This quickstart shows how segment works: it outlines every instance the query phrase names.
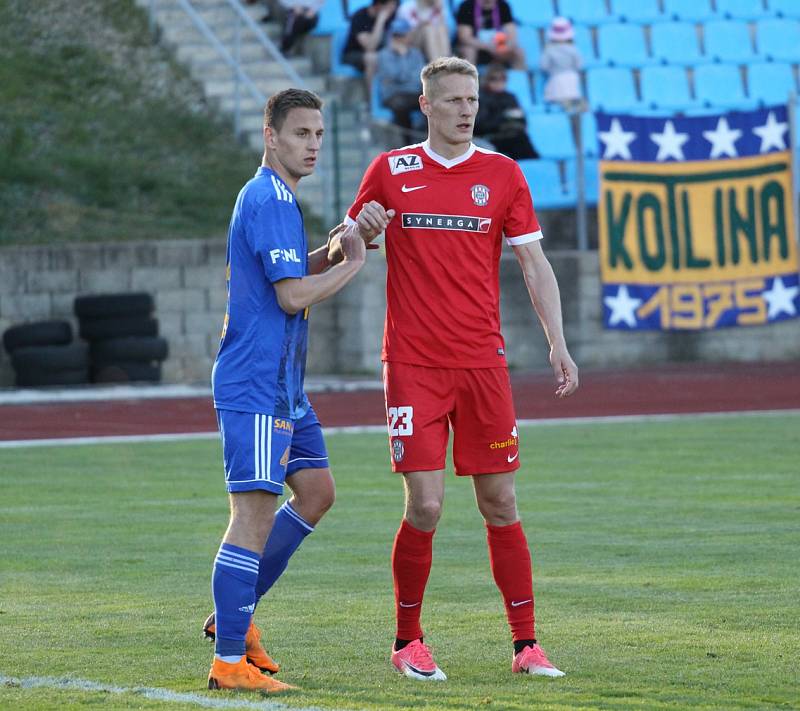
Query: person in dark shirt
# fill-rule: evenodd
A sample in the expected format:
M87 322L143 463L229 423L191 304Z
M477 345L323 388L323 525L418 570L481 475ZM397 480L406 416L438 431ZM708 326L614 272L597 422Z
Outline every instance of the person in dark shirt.
M398 4L397 0L373 0L370 5L355 12L351 17L351 22L347 40L343 49L342 58L343 63L353 66L364 74L366 93L368 98L371 94L372 83L377 69L378 53L386 44L388 29L396 13Z
M479 94L479 107L474 130L475 135L485 139L492 143L497 151L515 160L540 158L526 133L526 121L524 112L514 94L506 90L507 74L504 66L498 63L488 67L481 82Z
M516 69L525 69L525 51L517 44L517 29L508 2L504 0L464 0L459 7L456 16L458 54L474 64L481 65L491 62L499 62Z

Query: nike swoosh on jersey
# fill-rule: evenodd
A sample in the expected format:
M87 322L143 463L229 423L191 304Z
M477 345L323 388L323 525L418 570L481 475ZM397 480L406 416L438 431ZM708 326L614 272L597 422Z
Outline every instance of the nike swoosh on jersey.
M427 188L427 185L413 186L407 187L404 183L401 188L402 193L406 193L418 190L425 188Z
M511 601L511 606L515 608L528 603L532 602L531 598L526 600L520 601Z
M508 463L515 461L519 454L518 452L513 456L508 455L507 458Z
M411 608L420 605L420 602L410 603L405 603L401 601L402 602L399 602L400 607L407 608Z

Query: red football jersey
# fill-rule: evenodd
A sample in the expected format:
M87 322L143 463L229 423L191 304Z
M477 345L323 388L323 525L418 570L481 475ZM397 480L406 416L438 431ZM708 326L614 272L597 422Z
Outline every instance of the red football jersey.
M434 367L476 368L505 366L504 342L500 331L499 294L499 264L503 235L512 246L542 238L529 189L519 166L506 156L471 145L466 154L450 160L435 153L426 142L380 154L369 166L347 218L355 220L364 203L374 200L397 213L386 230L387 280L387 308L382 354L382 360Z

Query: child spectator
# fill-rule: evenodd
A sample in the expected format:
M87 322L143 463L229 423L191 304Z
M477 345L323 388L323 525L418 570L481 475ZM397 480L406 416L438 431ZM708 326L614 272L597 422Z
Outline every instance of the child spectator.
M547 42L540 58L540 67L548 76L544 90L544 101L559 103L568 111L580 110L583 104L579 70L582 66L582 58L579 51L573 42L574 32L571 22L563 17L556 17L552 21L547 33Z

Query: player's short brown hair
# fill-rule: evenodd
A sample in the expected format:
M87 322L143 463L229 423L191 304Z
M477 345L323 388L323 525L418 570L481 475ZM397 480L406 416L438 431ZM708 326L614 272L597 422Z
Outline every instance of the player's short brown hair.
M478 79L478 72L475 66L468 61L464 59L456 57L441 57L427 64L422 70L420 76L423 87L423 93L426 97L430 97L430 91L441 76L456 74L470 76L477 81Z
M313 92L305 90L291 88L279 92L270 97L265 107L264 116L264 127L268 126L276 131L280 130L290 110L297 108L322 109L323 103L319 96Z

